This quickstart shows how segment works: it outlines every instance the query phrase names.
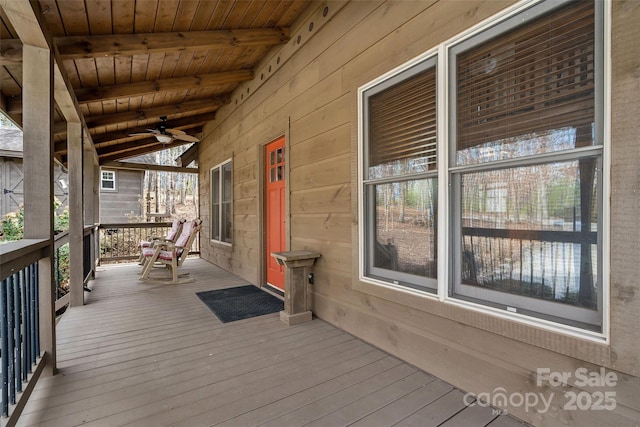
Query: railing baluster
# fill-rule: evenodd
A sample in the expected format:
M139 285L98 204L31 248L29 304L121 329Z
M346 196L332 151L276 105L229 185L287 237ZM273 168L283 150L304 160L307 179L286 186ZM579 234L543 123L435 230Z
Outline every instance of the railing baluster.
M30 289L29 285L30 281L30 275L31 265L21 272L23 275L22 290L23 312L23 354L24 356L22 360L23 376L23 380L26 382L30 367L29 361L30 361L31 342L30 337L31 328L30 321L30 309L29 305L30 297Z
M7 347L8 351L3 353L8 359L8 376L9 402L14 405L16 400L15 387L15 345L14 333L15 327L14 309L13 288L13 277L11 276L6 279L6 298L7 302L6 306L7 320Z
M34 314L34 319L33 323L34 327L33 338L35 344L33 353L32 364L36 363L38 355L40 354L39 327L39 312L40 308L39 303L39 267L38 263L34 263L34 279L32 285L32 290Z
M23 316L21 290L21 284L23 280L24 273L21 271L18 273L14 274L14 296L15 318L16 330L15 328L16 352L16 357L15 374L17 391L22 392L22 363L23 355L22 350L23 334L22 335Z
M8 319L7 294L6 289L8 285L8 280L2 280L0 287L0 346L2 354L1 361L1 373L2 385L1 398L2 408L1 412L4 417L8 416L8 400L9 396L8 389L8 380L9 358L10 360L8 349Z
M3 278L0 282L0 398L0 417L9 417L11 406L17 404L29 375L38 359L40 350L38 317L39 313L37 305L39 301L38 294L38 260Z

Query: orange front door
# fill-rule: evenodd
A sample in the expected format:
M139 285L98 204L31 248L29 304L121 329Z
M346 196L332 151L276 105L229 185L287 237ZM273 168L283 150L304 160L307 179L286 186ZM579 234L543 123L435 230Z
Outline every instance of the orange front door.
M278 264L276 260L271 256L271 252L280 252L286 250L285 232L286 228L285 213L285 139L282 137L266 145L266 247L267 283L284 290L284 267Z

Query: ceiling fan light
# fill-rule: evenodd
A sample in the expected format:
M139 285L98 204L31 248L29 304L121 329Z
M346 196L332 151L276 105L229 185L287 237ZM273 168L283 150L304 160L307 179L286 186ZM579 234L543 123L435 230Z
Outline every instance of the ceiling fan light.
M172 141L172 137L168 135L158 134L159 135L155 135L156 139L160 142L164 144L170 143Z

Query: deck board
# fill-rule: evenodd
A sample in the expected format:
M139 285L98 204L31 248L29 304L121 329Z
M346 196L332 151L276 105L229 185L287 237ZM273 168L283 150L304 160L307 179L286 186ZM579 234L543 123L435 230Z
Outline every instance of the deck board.
M510 417L493 415L491 408L464 407L462 392L426 373L391 356L319 319L287 328L276 313L224 324L196 297L196 292L245 285L245 281L200 259L188 259L183 266L197 280L184 285L155 285L137 281L139 267L132 264L102 267L93 281L84 306L69 309L58 324L57 331L59 375L40 379L17 425L96 426L203 426L216 425L230 427L269 426L325 426L456 425L521 425Z

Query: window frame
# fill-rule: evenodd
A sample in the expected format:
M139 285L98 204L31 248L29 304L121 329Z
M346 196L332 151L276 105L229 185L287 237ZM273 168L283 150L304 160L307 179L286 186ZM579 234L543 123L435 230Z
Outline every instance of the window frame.
M233 242L233 159L229 158L210 169L209 177L210 179L210 196L209 200L210 214L210 240L221 245L232 246ZM225 205L230 205L229 211L230 231L231 235L227 236L223 234L225 229L223 222L225 218L224 211ZM229 181L228 185L229 191L229 200L224 200L225 194L225 186L224 171L227 166L229 169ZM214 173L217 173L219 177L218 183L217 194L214 187ZM216 193L219 200L213 200ZM213 224L216 217L218 218L217 224ZM217 215L214 215L214 211L217 207ZM214 239L214 235L218 237Z
M397 84L404 82L428 70L433 69L435 73L435 103L434 108L438 109L438 77L439 69L437 51L432 50L395 69L364 86L360 87L358 91L359 131L359 204L360 216L359 237L360 243L359 264L359 280L380 285L395 287L399 289L414 289L432 296L436 296L438 291L438 279L374 266L374 252L373 248L376 242L375 231L375 210L368 207L376 200L375 189L377 185L390 184L423 180L435 180L437 186L439 171L438 153L436 156L435 168L426 172L411 172L401 175L376 178L370 178L368 161L370 157L369 144L369 112L368 99L377 94L381 93ZM438 146L438 115L436 115L436 151ZM436 207L440 201L436 195ZM435 242L436 250L439 245Z
M604 45L602 26L604 18L603 7L598 1L594 1L595 13L595 48L594 69L595 89L594 93L595 115L594 145L555 152L522 156L506 160L497 160L484 163L461 165L456 165L457 141L457 117L456 104L457 86L451 83L457 81L456 55L467 51L515 28L528 23L547 13L567 5L570 1L542 1L533 4L499 21L478 29L474 34L447 46L447 61L449 73L446 77L448 102L447 116L449 121L447 146L449 160L448 171L450 203L448 211L450 220L449 237L450 235L448 299L466 301L533 319L550 321L566 327L599 333L604 332L604 289L602 237L604 228L603 210L603 180L602 171L604 143L603 125L604 119L603 77L604 69L603 53ZM482 289L462 283L461 276L462 268L461 179L464 174L510 168L519 168L549 163L592 158L598 159L594 178L597 182L597 196L596 207L598 211L597 236L597 309L595 313L591 310L547 300Z
M100 190L103 191L112 192L116 192L117 190L116 179L117 175L115 170L101 170L100 173ZM112 188L105 187L104 184L106 182L110 182L114 183ZM104 174L111 174L112 179L104 179Z
M358 88L357 106L358 194L358 282L355 286L358 290L416 308L429 306L438 311L437 304L442 303L465 319L464 311L469 310L494 318L503 319L598 343L608 342L610 337L610 321L609 317L610 285L609 281L610 261L605 255L611 246L607 231L610 223L610 158L611 64L605 60L611 50L611 7L609 3L595 1L595 94L595 145L575 148L567 152L546 153L536 157L511 160L498 160L491 164L471 165L478 170L554 162L592 157L597 158L596 174L598 199L594 204L597 214L597 264L598 297L597 306L601 329L584 324L523 311L515 312L474 299L460 298L453 293L454 271L462 256L454 257L455 249L452 239L459 239L463 230L456 232L456 223L450 218L455 209L458 196L451 189L458 177L465 172L465 166L456 166L453 162L456 157L455 130L450 134L455 124L455 114L451 116L451 88L456 80L451 80L450 56L453 48L487 31L505 32L515 27L513 20L528 16L537 9L553 10L568 4L570 0L553 1L543 0L524 0L509 7L451 38L440 43L431 49ZM437 62L436 74L437 109L446 113L438 114L436 146L437 153L438 205L439 210L437 248L437 293L393 282L386 278L368 277L366 267L367 221L371 222L371 216L366 209L366 178L367 144L364 134L367 128L364 91L388 80L430 57L435 57Z

